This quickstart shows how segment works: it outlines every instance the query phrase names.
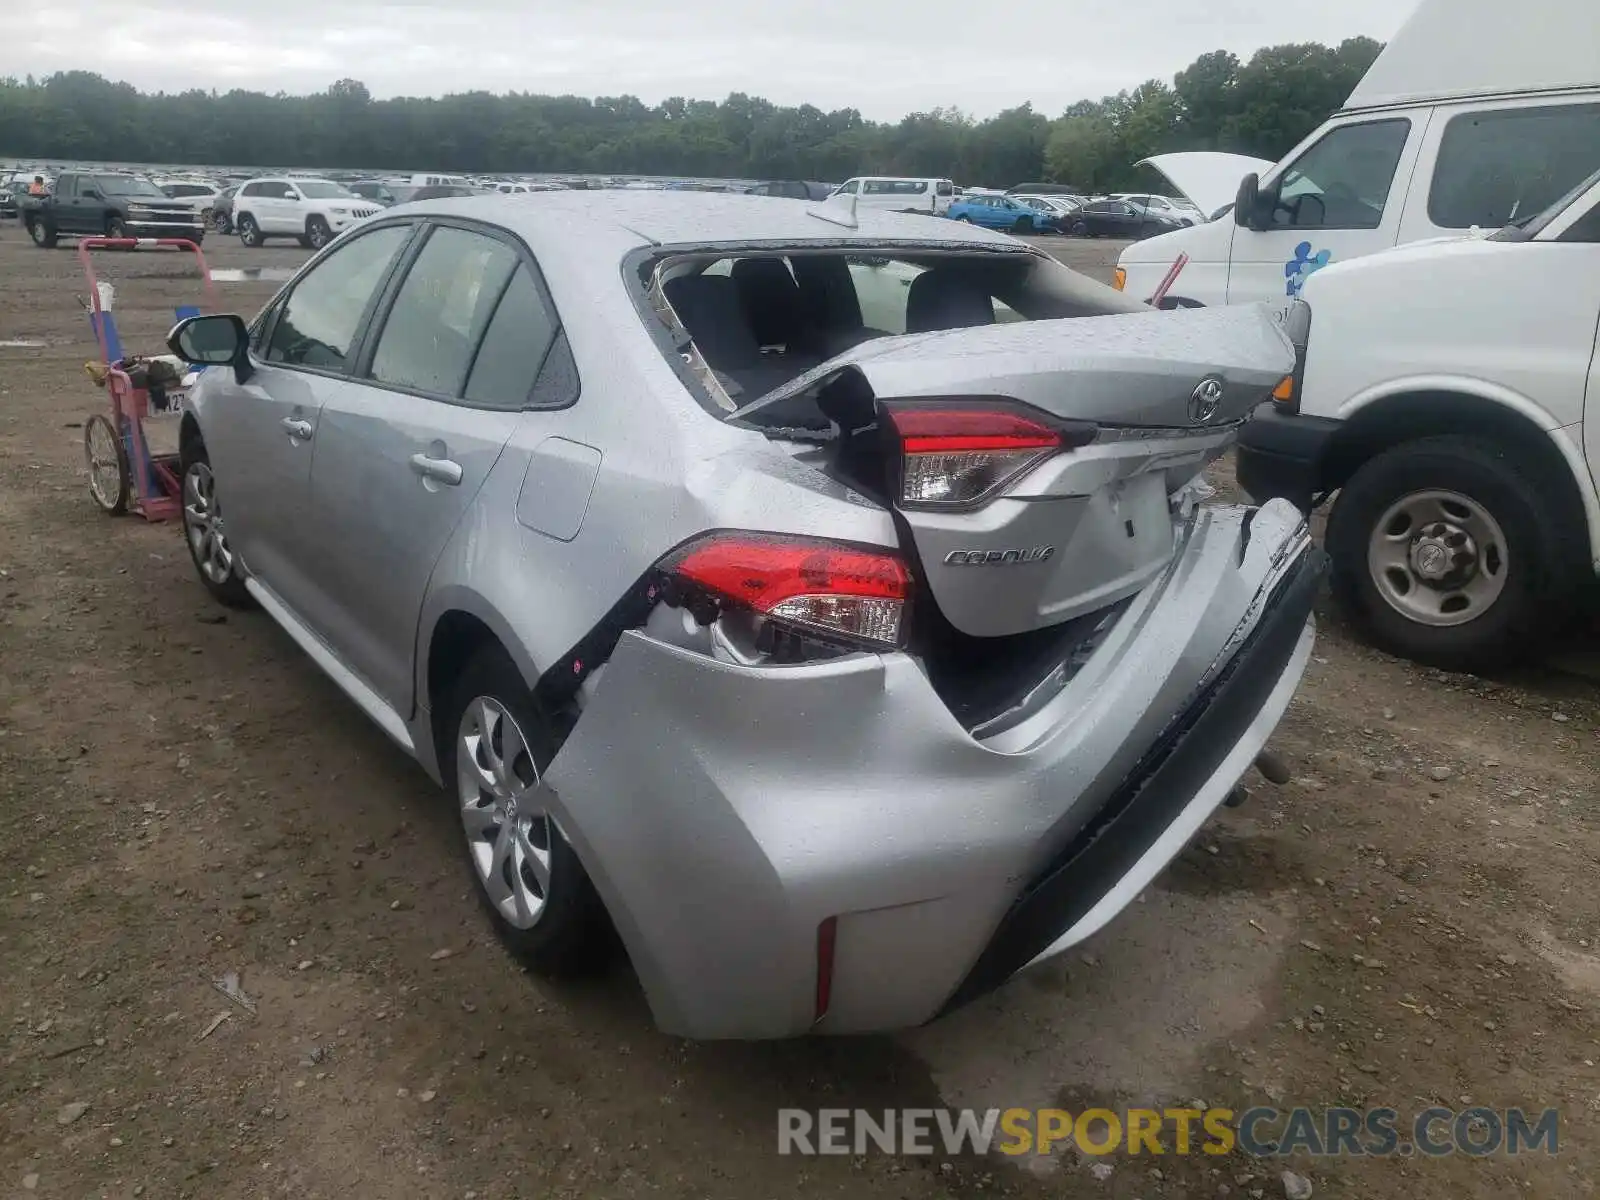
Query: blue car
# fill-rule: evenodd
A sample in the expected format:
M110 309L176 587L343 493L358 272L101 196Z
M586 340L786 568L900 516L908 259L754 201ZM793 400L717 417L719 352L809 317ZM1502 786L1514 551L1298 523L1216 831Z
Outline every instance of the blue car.
M961 197L952 204L947 215L953 219L1021 234L1058 228L1058 217L1050 212L1039 210L1009 196L994 194L969 194Z

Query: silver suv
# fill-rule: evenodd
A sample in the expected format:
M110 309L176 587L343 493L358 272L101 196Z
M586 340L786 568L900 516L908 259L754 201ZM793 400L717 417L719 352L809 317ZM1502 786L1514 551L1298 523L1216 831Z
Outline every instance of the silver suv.
M258 603L455 800L471 875L504 942L541 971L578 969L620 935L661 1027L687 1036L752 1038L921 1024L1099 930L1165 866L1256 760L1304 670L1320 557L1293 507L1196 507L1197 475L1295 365L1282 325L1260 307L1156 313L1008 237L937 220L770 198L639 192L551 193L400 205L341 237L301 271L248 327L236 316L199 316L173 330L173 350L206 369L181 427L185 535L203 583L224 604Z

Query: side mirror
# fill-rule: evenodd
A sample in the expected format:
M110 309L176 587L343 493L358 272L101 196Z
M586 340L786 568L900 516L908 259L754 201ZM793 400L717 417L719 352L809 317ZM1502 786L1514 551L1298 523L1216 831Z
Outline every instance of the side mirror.
M1251 227L1252 219L1259 197L1259 176L1255 173L1248 173L1240 182L1233 207L1235 222L1240 227Z
M245 383L253 373L248 354L248 330L240 317L234 314L191 316L179 322L172 330L167 341L168 348L180 358L193 365L232 365L238 382Z
M1264 231L1272 228L1272 219L1277 201L1276 185L1263 190L1257 174L1251 172L1241 180L1234 206L1234 218L1237 225L1256 231Z

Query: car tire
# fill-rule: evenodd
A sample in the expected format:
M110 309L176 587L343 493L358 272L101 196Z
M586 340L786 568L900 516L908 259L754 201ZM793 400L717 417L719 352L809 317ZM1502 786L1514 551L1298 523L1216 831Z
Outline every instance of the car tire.
M1326 541L1332 562L1332 590L1343 608L1377 646L1399 656L1449 671L1490 672L1522 659L1560 626L1578 591L1576 575L1570 570L1572 534L1562 527L1565 507L1539 467L1513 448L1461 435L1419 439L1385 451L1363 464L1341 488L1329 518Z
M320 215L313 215L308 218L306 226L306 235L302 242L314 250L321 250L332 238L332 231L325 218Z
M973 224L972 219L968 214L960 214L954 218L957 222L969 224Z
M123 218L112 216L107 219L105 227L105 237L115 239L123 239L129 236Z
M41 249L54 249L58 243L58 234L49 223L41 219L31 219L26 222L28 232L35 246Z
M1016 221L1012 232L1017 235L1026 235L1034 233L1034 223L1031 217L1023 216Z
M590 972L610 958L616 942L609 917L578 857L549 814L526 808L538 796L538 780L559 747L548 720L539 712L525 680L503 648L491 642L480 648L462 669L439 711L447 715L439 733L440 772L457 811L462 846L476 895L488 914L499 939L515 957L543 976L566 976Z
M233 232L233 226L228 214L221 212L214 212L211 217L211 226L217 233L226 235Z
M1089 236L1089 228L1086 222L1080 220L1073 223L1070 231L1072 236L1081 237L1085 237Z
M237 557L228 545L215 492L215 480L203 442L196 436L185 441L180 452L182 521L184 540L201 581L213 598L230 608L247 608L253 604Z
M241 215L236 222L237 230L241 243L246 247L257 248L263 245L264 238L259 227L254 218L249 213Z

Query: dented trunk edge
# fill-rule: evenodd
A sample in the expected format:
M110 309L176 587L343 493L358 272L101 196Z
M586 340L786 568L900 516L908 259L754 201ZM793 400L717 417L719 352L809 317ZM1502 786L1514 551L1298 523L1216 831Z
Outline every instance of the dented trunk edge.
M1212 428L1245 419L1295 367L1295 348L1276 311L1261 303L1220 308L1153 310L1043 319L874 338L834 357L725 415L724 421L749 424L764 411L799 396L848 370L860 374L878 402L959 397L1001 397L1027 404L1065 420L1085 420L1118 427ZM1201 388L1213 380L1219 387L1201 405Z
M587 867L629 951L658 1024L668 1032L703 1038L760 1038L901 1028L930 1020L956 994L1019 899L1019 881L1037 880L1113 800L1147 757L1224 676L1269 614L1280 582L1311 559L1304 522L1290 506L1275 501L1258 511L1222 508L1198 511L1167 574L1140 593L1087 664L1054 699L997 738L980 740L961 727L907 653L861 654L800 666L750 667L720 662L631 630L622 634L581 716L540 785L549 809ZM1256 663L1272 689L1234 745L1205 742L1216 775L1247 768L1305 667L1303 652ZM818 924L838 920L832 1005L819 1023L814 1012ZM1200 820L1223 798L1207 786L1170 825ZM1147 831L1146 852L1171 857L1159 822ZM1306 610L1281 616L1298 631L1308 629Z

